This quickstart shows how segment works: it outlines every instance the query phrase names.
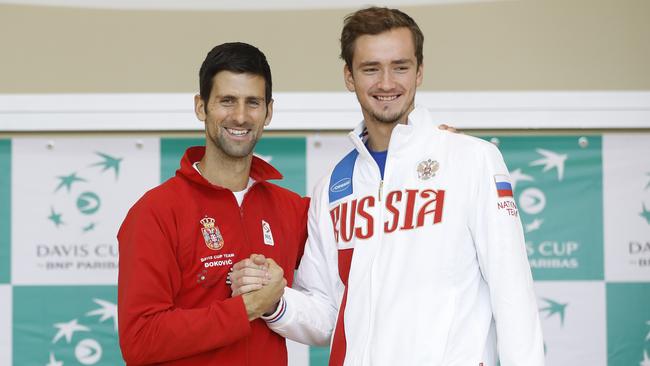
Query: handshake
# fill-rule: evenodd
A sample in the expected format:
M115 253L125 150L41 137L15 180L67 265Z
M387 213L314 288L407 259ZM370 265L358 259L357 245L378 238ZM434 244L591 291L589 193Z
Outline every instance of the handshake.
M283 269L272 259L260 254L252 254L250 257L239 262L234 265L229 276L229 280L233 297L242 295L248 316L249 321L256 319L265 314L270 314L274 312L284 292L284 289L287 284L284 274Z

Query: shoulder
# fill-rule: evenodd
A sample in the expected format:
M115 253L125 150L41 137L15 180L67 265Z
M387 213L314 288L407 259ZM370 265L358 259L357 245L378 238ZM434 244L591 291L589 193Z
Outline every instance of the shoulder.
M164 211L171 211L171 208L166 208L166 205L173 201L169 198L173 196L169 193L169 181L157 186L144 193L132 206L128 211L122 223L118 232L118 238L120 242L131 237L132 234L139 232L141 227L148 227L161 221L160 217L165 215Z
M136 214L141 214L146 212L151 213L161 213L165 211L172 211L177 202L182 202L183 200L178 198L182 191L181 187L183 184L182 179L177 177L173 177L144 193L138 201L136 201L129 211L129 216Z
M446 131L441 131L443 139L447 149L451 152L457 155L458 154L465 155L472 160L476 160L478 161L497 156L501 156L498 148L492 143L483 139L476 137L458 133L453 133Z
M454 146L461 146L477 150L489 149L489 146L494 147L493 144L481 138L469 135L462 133L455 133L444 130L439 130L439 132L448 142L450 144Z
M148 191L142 196L141 201L153 204L158 201L166 199L169 200L170 195L177 194L181 191L182 179L178 177L172 177L167 180L159 185L153 188Z

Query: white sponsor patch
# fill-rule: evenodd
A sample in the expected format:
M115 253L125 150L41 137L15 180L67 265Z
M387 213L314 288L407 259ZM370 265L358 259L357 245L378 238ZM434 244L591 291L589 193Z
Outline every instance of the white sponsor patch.
M262 220L262 227L264 244L272 246L274 246L274 241L272 233L270 226L266 221Z

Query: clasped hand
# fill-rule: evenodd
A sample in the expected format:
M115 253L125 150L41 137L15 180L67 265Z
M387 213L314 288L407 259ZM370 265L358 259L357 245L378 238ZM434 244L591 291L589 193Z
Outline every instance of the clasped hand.
M230 284L233 297L242 295L249 319L253 320L265 314L271 313L275 310L280 299L284 292L287 282L284 277L283 269L272 259L259 254L252 254L250 257L238 262L234 265L230 274Z

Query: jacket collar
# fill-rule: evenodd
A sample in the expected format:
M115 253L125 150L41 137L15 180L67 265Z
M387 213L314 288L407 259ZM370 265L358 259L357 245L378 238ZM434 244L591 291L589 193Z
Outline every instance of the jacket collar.
M204 178L193 168L193 164L201 160L205 153L205 146L195 146L187 149L181 161L181 166L176 172L176 176L185 178L200 185L219 188L223 188L212 184ZM281 179L283 178L282 174L271 165L260 158L254 155L252 161L249 175L254 181L259 182L276 179Z
M406 147L411 137L420 134L414 132L433 126L433 121L427 109L416 105L414 109L408 114L407 124L400 124L396 125L392 132L388 150L391 155L399 154L399 151ZM354 130L349 133L350 138L355 147L363 157L372 159L365 145L368 138L368 133L364 121L361 121Z

